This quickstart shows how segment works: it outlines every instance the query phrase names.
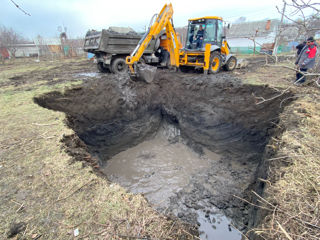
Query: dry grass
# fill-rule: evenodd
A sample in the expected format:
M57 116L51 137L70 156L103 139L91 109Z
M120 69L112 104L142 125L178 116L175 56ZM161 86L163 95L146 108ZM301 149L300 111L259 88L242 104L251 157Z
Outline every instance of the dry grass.
M281 124L289 127L280 138L278 156L284 156L286 157L275 159L270 161L270 175L272 178L272 184L267 187L265 200L272 204L264 203L264 206L275 211L267 216L261 230L257 230L261 235L268 239L320 239L320 157L320 148L318 145L320 138L319 132L320 128L320 104L316 103L320 100L320 96L307 96L301 98L297 101L283 114Z
M128 239L148 237L150 239L195 239L187 232L187 228L177 221L168 219L155 211L142 196L128 193L118 185L112 184L94 174L89 167L85 167L79 162L71 163L71 158L61 150L60 140L64 134L72 134L71 130L64 125L64 114L44 109L33 103L32 98L37 95L54 90L61 90L70 83L47 86L36 82L31 89L29 85L23 85L18 88L11 86L1 88L0 95L0 203L0 239L6 239L8 231L12 223L24 222L26 227L19 235L18 239L34 239L41 236L41 239L74 239L74 230L79 229L78 239ZM18 73L23 73L22 68L16 71L10 68L8 72L2 67L0 81L9 81L8 76ZM31 71L45 72L46 66L42 68ZM27 66L26 71L31 70ZM53 63L49 63L51 68Z
M292 86L294 78L294 73L289 70L278 68L266 67L251 75L255 76L257 82L266 81L270 86L286 88L290 86L292 90L298 98L295 102L287 107L280 117L279 127L285 130L279 138L273 138L269 145L273 149L278 153L269 160L269 176L263 198L257 197L261 207L264 208L267 216L263 220L261 225L256 229L252 230L263 239L320 239L320 148L319 144L320 140L320 98L319 89L313 84L307 86L299 87Z

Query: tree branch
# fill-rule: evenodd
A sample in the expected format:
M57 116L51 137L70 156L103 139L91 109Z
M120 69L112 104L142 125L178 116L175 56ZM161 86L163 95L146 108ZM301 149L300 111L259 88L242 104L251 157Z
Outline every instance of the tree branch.
M262 97L255 97L258 98L262 99L261 101L256 103L256 105L259 105L268 101L274 100L275 99L281 96L287 92L292 86L289 87L284 90L279 94L275 96L268 99L266 99Z
M277 67L286 68L297 72L303 75L302 76L302 77L295 81L294 84L297 84L303 77L308 76L317 77L314 81L319 88L320 86L320 73L309 73L303 72L298 69L287 66L271 65L267 65L273 67Z

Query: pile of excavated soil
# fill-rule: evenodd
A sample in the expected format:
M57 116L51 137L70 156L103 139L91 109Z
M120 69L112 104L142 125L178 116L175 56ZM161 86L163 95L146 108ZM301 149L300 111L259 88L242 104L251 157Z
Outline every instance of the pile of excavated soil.
M244 231L250 217L247 209L243 202L239 201L234 195L242 197L249 191L256 178L256 171L269 138L274 134L274 126L278 121L278 116L283 109L285 104L280 104L283 99L288 98L289 93L261 104L256 103L262 99L268 99L280 94L276 90L263 86L244 85L230 73L221 73L217 75L194 75L159 71L154 81L150 84L132 81L126 76L106 75L98 79L87 81L81 86L67 90L63 93L59 92L54 92L35 98L35 102L44 107L54 110L65 112L67 125L75 131L76 136L66 136L63 140L67 146L66 150L78 160L87 161L99 172L99 167L115 155L148 139L158 130L164 119L179 128L184 143L199 154L203 154L204 148L223 156L218 165L211 165L203 176L191 179L187 187L178 192L175 197L171 197L168 211L189 222L196 223L195 212L199 210L208 211L213 207L224 210L227 215L233 218L238 226ZM220 175L229 175L228 179L216 177ZM236 162L239 167L232 167Z

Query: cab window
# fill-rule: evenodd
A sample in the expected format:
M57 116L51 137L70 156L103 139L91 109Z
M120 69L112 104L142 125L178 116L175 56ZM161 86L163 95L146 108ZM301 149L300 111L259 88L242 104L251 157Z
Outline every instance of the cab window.
M212 42L216 41L216 21L212 20L208 20L206 27L205 36L204 41L208 42Z
M217 34L217 42L220 43L222 42L223 30L223 22L219 20L217 25L218 25Z

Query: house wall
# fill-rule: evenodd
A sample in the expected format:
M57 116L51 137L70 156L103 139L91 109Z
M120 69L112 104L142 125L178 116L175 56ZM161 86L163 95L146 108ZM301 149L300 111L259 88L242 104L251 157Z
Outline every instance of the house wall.
M25 57L36 56L38 53L38 48L35 46L29 46L25 47L23 46L21 47L17 47L17 49L15 55L17 57Z
M248 54L253 53L254 45L254 41L251 40L247 38L233 38L227 40L232 52L235 53L239 53ZM259 52L261 48L260 44L261 45L267 43L273 43L274 41L274 37L264 37L266 38L260 37L258 37L255 39L256 43L256 51Z
M228 38L227 40L230 47L231 47L231 51L232 53L243 54L252 54L253 52L254 46L254 42L251 40L247 38ZM275 38L273 37L275 36L269 36L267 37L256 37L255 42L256 40L256 52L260 52L261 48L261 45L266 44L274 43ZM278 48L278 53L285 52L289 52L292 50L292 46L282 45L281 44Z

